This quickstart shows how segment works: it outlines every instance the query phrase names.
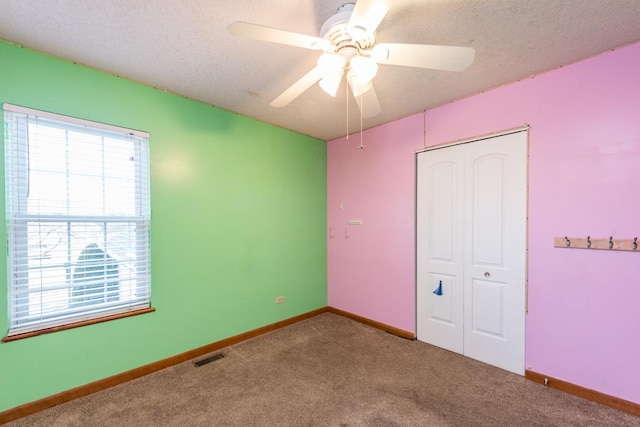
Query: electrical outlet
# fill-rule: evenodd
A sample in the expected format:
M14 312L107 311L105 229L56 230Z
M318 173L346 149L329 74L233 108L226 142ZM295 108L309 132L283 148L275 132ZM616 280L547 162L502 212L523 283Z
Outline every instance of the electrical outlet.
M275 302L276 304L280 304L285 302L285 297L283 296L279 296L275 298Z

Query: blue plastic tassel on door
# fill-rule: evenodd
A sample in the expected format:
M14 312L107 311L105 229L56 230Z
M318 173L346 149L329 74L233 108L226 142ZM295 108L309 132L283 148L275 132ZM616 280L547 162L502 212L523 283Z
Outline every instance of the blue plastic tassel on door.
M439 296L443 295L442 286L442 282L440 279L437 289L433 291L433 293Z

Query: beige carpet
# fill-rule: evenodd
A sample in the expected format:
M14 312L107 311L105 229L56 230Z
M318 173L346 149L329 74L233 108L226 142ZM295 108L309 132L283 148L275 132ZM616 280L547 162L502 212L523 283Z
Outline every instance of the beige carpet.
M184 363L116 387L7 424L12 426L392 426L640 426L640 418L533 383L519 376L417 341L409 341L330 313L324 314L223 350L226 357L198 368L191 363Z

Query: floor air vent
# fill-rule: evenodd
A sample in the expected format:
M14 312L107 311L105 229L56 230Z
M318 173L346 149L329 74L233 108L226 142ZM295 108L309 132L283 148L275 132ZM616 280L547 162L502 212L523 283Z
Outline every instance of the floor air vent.
M218 353L203 359L194 362L194 366L196 367L200 367L207 364L225 357L226 356L222 353Z

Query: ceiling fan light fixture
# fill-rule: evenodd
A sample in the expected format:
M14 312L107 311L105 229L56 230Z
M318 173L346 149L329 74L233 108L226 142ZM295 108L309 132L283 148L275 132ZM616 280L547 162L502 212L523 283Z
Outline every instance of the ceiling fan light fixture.
M354 97L358 97L368 91L372 86L371 80L363 82L362 80L358 78L357 74L350 70L347 75L347 79L352 92Z
M344 73L344 68L346 64L344 57L336 54L328 53L323 53L318 59L317 64L317 68L321 78L319 85L328 95L335 97L341 80Z
M342 72L339 76L332 75L323 77L319 82L319 86L328 94L333 97L335 97L341 81L342 77Z
M376 75L378 70L378 66L376 62L373 58L364 56L356 56L351 59L350 64L350 70L354 72L362 82L370 82Z
M376 76L378 68L377 63L372 58L363 56L356 56L351 59L349 70L347 77L354 96L359 96L368 91L372 85L372 79Z
M344 58L340 55L332 53L324 53L317 59L317 67L320 73L323 77L338 74L342 74L344 68L346 64Z

